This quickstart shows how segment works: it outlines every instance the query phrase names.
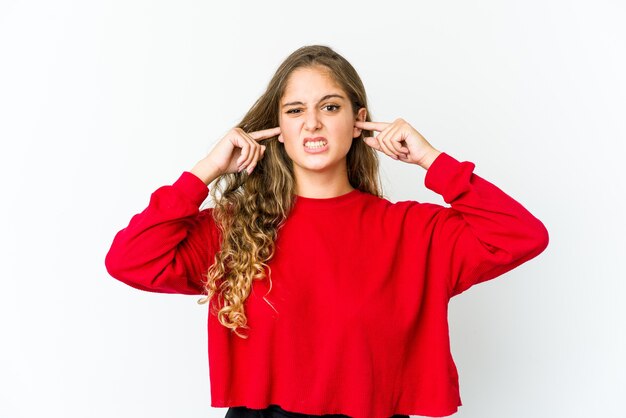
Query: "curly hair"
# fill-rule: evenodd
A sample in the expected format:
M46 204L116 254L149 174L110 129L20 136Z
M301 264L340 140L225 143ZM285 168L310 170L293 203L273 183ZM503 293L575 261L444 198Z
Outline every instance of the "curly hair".
M196 303L205 304L216 294L218 300L210 312L218 317L220 323L242 338L249 338L238 332L238 328L248 329L244 303L251 291L253 280L269 279L271 292L271 270L268 265L274 254L277 235L295 203L296 187L292 161L277 136L263 141L267 149L251 174L244 170L239 173L230 173L219 176L211 190L211 199L216 203L212 211L213 217L222 234L222 244L206 274L205 297ZM343 57L329 47L321 45L302 46L289 55L278 68L261 97L256 101L237 126L247 132L269 129L279 125L279 107L291 73L297 68L324 67L349 97L355 116L361 107L367 108L367 99L363 83L353 66ZM348 179L351 186L361 191L382 197L377 152L362 141L363 136L372 136L370 131L362 130L361 135L353 140L346 158ZM366 120L371 121L370 111L366 113ZM275 310L269 301L264 297L265 301Z

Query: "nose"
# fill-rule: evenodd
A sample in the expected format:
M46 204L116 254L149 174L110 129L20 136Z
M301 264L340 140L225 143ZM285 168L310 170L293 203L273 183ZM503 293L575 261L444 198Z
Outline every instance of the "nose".
M314 111L307 112L304 123L304 128L307 130L312 132L317 130L321 127L321 123L320 119L316 110L312 110Z

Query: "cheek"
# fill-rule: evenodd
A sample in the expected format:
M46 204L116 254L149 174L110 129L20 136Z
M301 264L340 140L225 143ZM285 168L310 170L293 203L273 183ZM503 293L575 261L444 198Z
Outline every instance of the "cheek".
M288 141L292 138L298 139L300 135L300 125L297 121L286 119L282 119L284 120L280 120L279 124L283 138L283 139Z
M354 125L354 121L348 116L347 118L340 120L338 119L333 126L333 130L339 135L352 138L353 129Z

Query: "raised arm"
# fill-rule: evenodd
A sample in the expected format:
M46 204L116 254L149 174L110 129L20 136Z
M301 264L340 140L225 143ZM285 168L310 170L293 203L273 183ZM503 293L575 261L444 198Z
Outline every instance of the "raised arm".
M199 207L208 195L207 185L223 174L240 172L245 169L249 175L263 155L265 148L260 141L280 134L280 127L247 133L240 128L230 129L223 138L216 143L212 150L189 171L185 171L173 185L161 187L152 194L148 207L132 218L128 226L117 233L105 260L106 267L111 276L133 287L143 290L163 293L204 294L205 275L221 245L221 233L214 221L211 207L200 212Z
M535 257L547 247L549 239L547 230L543 224L520 204L493 184L473 173L475 166L472 162L460 162L449 155L436 149L412 126L401 117L392 123L356 121L355 128L381 133L376 136L364 136L364 141L372 147L397 160L418 165L426 169L425 186L442 196L451 207L447 208L440 205L414 202L408 206L411 231L428 239L428 263L431 272L438 280L443 277L446 282L448 298L459 294L473 285L496 277Z
M189 294L199 295L204 293L203 285L205 280L204 276L221 245L220 233L212 217L212 207L201 211L199 207L208 194L208 188L202 180L190 172L185 171L172 185L163 186L152 193L149 204L142 212L133 216L127 226L116 234L105 259L105 265L110 275L124 283L135 288L151 292Z
M446 203L450 204L449 208L427 203L424 207L430 212L432 229L430 255L433 265L443 266L445 272L448 276L448 292L450 297L457 295L475 284L492 279L539 255L547 247L549 240L548 232L543 223L515 200L493 184L473 173L476 164L469 162L460 162L446 153L441 153L432 163L426 172L425 181L426 187L441 195Z

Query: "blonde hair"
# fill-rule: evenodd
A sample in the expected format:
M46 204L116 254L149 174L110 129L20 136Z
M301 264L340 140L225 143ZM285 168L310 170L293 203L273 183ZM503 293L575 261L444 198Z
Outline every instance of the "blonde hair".
M211 188L211 198L216 204L212 212L215 221L222 233L222 245L206 274L207 280L205 285L206 297L197 301L199 305L206 303L216 294L218 301L210 312L217 316L220 323L244 339L248 337L238 332L238 328L248 328L244 307L244 303L251 291L252 281L266 278L265 269L274 254L277 234L290 212L295 198L295 180L292 161L277 136L263 141L266 148L264 155L250 175L244 170L240 173L224 174L217 178L215 186ZM362 107L367 108L367 98L363 84L356 71L348 61L329 47L321 45L311 45L299 48L288 56L279 67L270 81L266 90L250 109L237 126L247 132L262 130L279 126L279 108L290 74L296 69L322 65L348 96L351 102L354 115ZM371 131L363 130L360 137L354 139L347 155L347 172L350 186L361 191L382 197L379 174L379 163L376 151L362 141L363 136L372 136ZM368 111L365 120L371 121Z

